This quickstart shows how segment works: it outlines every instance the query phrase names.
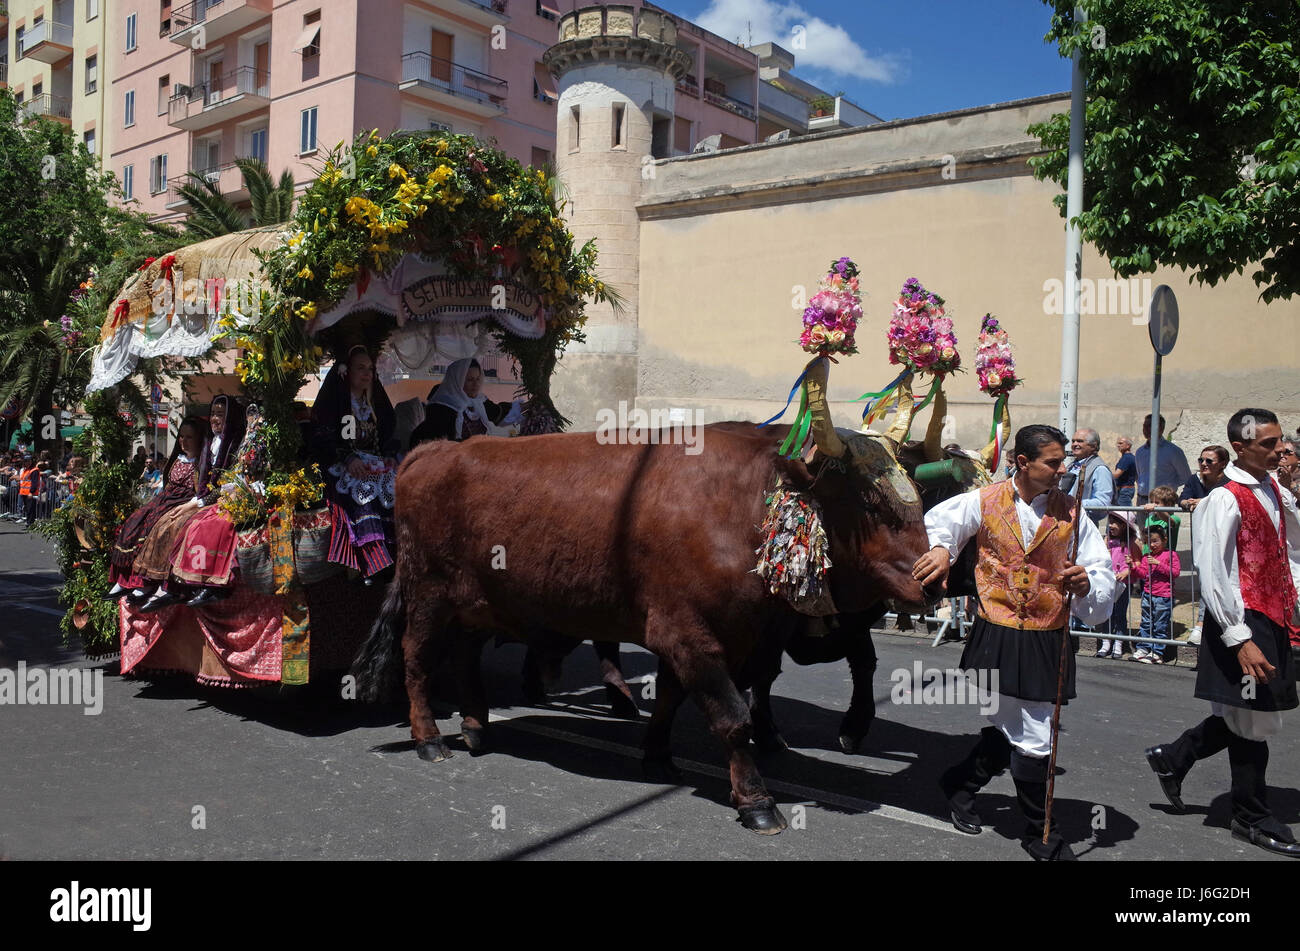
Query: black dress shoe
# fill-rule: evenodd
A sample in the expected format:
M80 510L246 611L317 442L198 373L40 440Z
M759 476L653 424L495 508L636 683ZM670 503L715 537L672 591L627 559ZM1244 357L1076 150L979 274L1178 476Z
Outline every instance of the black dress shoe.
M1300 843L1283 841L1276 838L1264 830L1254 826L1247 826L1236 819L1232 819L1230 826L1233 837L1250 843L1268 851L1291 857L1300 858Z
M123 586L119 583L115 583L101 598L106 601L115 601L129 593L129 589Z
M152 593L143 589L135 589L126 595L128 602L134 605L139 605L148 601Z
M940 778L940 787L950 808L950 821L957 830L967 835L978 835L982 833L982 819L974 808L973 799L960 786L952 775L953 770L948 770ZM971 803L964 802L969 798Z
M152 613L175 604L181 603L183 599L178 595L168 591L160 591L152 597L137 609L143 613Z
M221 601L231 596L232 590L227 588L202 587L198 594L186 602L190 607L200 607Z
M1162 746L1156 746L1146 750L1145 754L1149 764L1158 777L1162 790L1170 803L1179 814L1185 812L1185 806L1181 798L1181 781L1177 776L1166 756L1166 752Z

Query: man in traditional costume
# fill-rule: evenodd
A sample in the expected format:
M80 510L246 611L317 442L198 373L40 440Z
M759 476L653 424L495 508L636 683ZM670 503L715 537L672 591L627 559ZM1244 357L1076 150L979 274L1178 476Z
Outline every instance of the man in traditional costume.
M972 753L940 778L955 828L971 835L983 831L974 800L979 789L1010 766L1020 806L1028 822L1022 845L1037 860L1068 860L1076 857L1055 828L1045 845L1043 841L1053 709L1057 697L1062 634L1071 612L1088 624L1098 624L1108 618L1116 587L1106 543L1090 518L1078 516L1074 500L1055 487L1064 471L1066 437L1053 426L1029 425L1017 431L1014 448L1016 472L1012 479L964 493L932 508L924 518L932 549L915 563L913 576L927 586L947 578L951 563L970 539L976 539L978 562L975 579L980 609L964 650L960 667L985 680L998 695L996 708ZM1075 697L1075 656L1066 650L1062 702ZM1079 536L1077 560L1070 560L1075 531Z
M1268 472L1277 465L1284 442L1275 413L1250 407L1235 412L1228 422L1228 435L1237 460L1223 471L1229 482L1212 490L1193 510L1194 560L1201 578L1205 614L1195 696L1211 702L1211 715L1171 743L1147 749L1147 758L1174 810L1184 811L1180 785L1195 762L1227 749L1230 764L1233 836L1270 851L1300 858L1300 848L1290 830L1271 813L1266 801L1267 738L1281 731L1281 711L1298 707L1295 666L1288 639L1300 632L1296 598L1300 582L1300 519L1295 501Z

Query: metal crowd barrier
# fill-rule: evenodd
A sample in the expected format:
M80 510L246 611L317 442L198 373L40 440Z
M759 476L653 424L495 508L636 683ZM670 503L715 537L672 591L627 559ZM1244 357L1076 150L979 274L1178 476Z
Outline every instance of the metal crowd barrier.
M1191 513L1179 507L1155 507L1149 510L1140 505L1114 506L1088 507L1086 512L1107 516L1112 512L1131 512L1149 515L1163 513L1183 516L1180 525L1179 542L1186 541L1187 557L1186 563L1180 556L1180 578L1190 578L1192 603L1197 604L1196 584L1197 574L1190 554L1194 551ZM1164 639L1132 632L1131 621L1126 617L1125 633L1117 634L1077 627L1077 619L1071 618L1071 635L1131 643L1141 642L1158 644L1163 651L1171 646L1177 649L1198 646L1173 637L1173 610L1178 604L1178 584L1175 578L1170 608L1171 617L1169 637ZM912 616L917 622L940 625L931 644L935 648L948 637L950 631L956 630L956 639L964 641L969 625L967 618L967 597L946 598L950 606L951 616L945 617L936 615ZM1141 604L1141 590L1130 573L1127 584L1130 612L1134 603ZM898 614L891 612L884 615L885 619L897 621ZM1198 611L1194 625L1199 627L1200 615ZM1139 534L1142 527L1142 521L1139 517ZM1103 527L1102 533L1105 540L1106 532ZM1181 544L1173 550L1178 553ZM1185 526L1187 535L1181 534Z
M1107 515L1113 512L1132 512L1138 515L1140 533L1145 523L1143 516L1163 513L1181 516L1178 541L1186 543L1186 561L1180 553L1180 575L1173 581L1170 600L1170 623L1169 636L1164 639L1132 633L1131 621L1126 616L1126 634L1108 634L1103 631L1076 627L1077 619L1071 617L1071 635L1086 636L1101 640L1122 641L1128 643L1150 643L1158 646L1162 655L1171 646L1177 649L1199 646L1173 637L1173 612L1178 604L1178 580L1184 577L1189 578L1191 589L1191 604L1198 605L1197 574L1193 560L1194 542L1191 513L1177 506L1158 506L1148 509L1140 505L1087 507L1086 512ZM1127 583L1129 598L1129 614L1136 600L1140 612L1142 589L1136 585L1131 573ZM1194 616L1193 627L1200 626L1200 608ZM1177 555L1182 545L1174 546L1171 539L1170 547ZM1107 534L1103 528L1103 540Z
M34 498L34 502L29 505L26 497L20 496L20 479L16 477L0 477L0 520L28 523L30 525L50 517L70 496L66 486L51 476L42 478L41 490Z

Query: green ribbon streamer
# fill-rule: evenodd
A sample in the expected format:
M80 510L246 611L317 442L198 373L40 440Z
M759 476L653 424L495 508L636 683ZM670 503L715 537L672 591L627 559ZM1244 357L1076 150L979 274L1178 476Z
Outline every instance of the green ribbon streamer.
M801 387L800 403L796 416L789 433L779 448L779 453L783 456L793 456L792 449L796 450L802 446L810 425L811 415L808 406L808 397L806 387Z

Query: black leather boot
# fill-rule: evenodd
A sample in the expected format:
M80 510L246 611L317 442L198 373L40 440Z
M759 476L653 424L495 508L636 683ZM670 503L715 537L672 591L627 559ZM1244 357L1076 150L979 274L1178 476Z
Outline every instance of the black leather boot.
M1045 810L1049 757L1030 757L1017 750L1012 753L1011 769L1016 788L1019 805L1028 822L1021 846L1037 861L1071 861L1077 858L1054 824L1046 843L1042 842L1046 816Z
M963 761L947 770L940 778L940 785L949 804L952 824L961 832L974 835L982 833L982 820L975 808L975 795L990 781L1006 769L1011 757L1011 747L1004 735L997 728L989 726L982 730L980 740Z

